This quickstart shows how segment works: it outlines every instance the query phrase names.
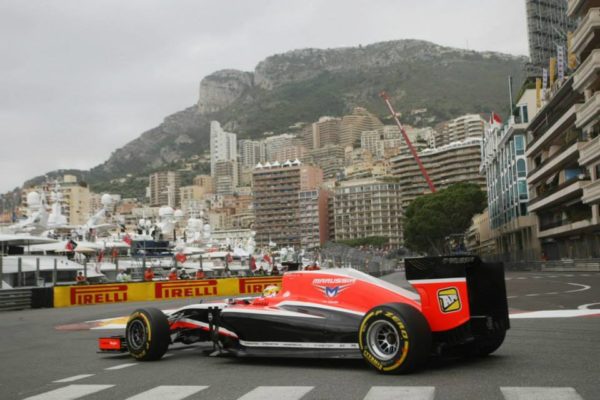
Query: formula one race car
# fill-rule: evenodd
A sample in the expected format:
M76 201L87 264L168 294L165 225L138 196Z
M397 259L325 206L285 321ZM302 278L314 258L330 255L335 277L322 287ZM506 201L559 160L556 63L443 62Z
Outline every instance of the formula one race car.
M509 325L507 302L502 264L485 263L473 256L451 257L405 259L406 277L417 293L405 289L353 269L340 268L312 271L292 271L283 276L281 287L269 288L261 297L233 299L189 305L168 314L153 308L137 309L129 318L124 336L100 338L100 351L127 351L135 358L142 361L159 360L172 343L189 344L202 341L213 341L215 353L229 353L239 356L361 358L381 373L404 373L412 371L424 364L428 357L452 349L471 355L488 355L502 344Z

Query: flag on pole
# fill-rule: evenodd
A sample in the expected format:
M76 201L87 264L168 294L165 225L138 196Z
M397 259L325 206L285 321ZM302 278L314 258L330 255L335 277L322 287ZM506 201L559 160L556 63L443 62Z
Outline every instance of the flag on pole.
M568 32L567 35L567 63L568 67L570 70L574 70L577 66L577 58L573 50L572 41L573 43L573 32Z
M130 234L126 234L123 239L123 240L127 245L131 246L132 242L132 240L130 236L128 235Z
M546 89L547 91L548 83L548 70L547 68L543 68L542 71L542 90L545 94Z
M498 126L502 125L502 120L499 115L494 112L492 112L490 117L490 121L489 121L491 126Z
M550 57L549 70L549 79L550 87L552 87L554 83L555 79L556 61L556 60L553 56L551 59Z

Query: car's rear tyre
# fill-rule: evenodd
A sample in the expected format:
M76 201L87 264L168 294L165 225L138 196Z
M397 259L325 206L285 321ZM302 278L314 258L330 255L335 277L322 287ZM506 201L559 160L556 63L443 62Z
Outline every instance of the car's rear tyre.
M498 349L502 344L505 338L506 330L498 330L483 337L477 338L474 342L467 345L466 348L466 356L484 357L492 353Z
M160 359L167 351L170 341L170 330L167 318L163 312L155 308L144 308L136 310L130 315L126 328L126 339L129 353L138 360L143 361L151 361Z
M399 303L391 303L375 307L365 314L361 322L359 330L359 347L363 357L372 367L382 373L409 373L421 367L426 361L430 353L432 340L430 328L427 321L420 311L410 305Z

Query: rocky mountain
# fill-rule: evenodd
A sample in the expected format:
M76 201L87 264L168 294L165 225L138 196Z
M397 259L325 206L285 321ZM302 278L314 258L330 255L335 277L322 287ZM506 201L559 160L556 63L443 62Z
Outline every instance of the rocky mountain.
M355 47L331 49L304 49L271 56L259 63L253 72L222 70L205 77L200 84L198 104L166 117L162 124L144 133L139 137L113 153L106 162L92 169L89 179L92 184L130 173L141 174L164 167L175 160L208 150L210 120L219 120L226 129L237 132L239 138L261 136L264 131L283 132L298 122L312 122L324 115L340 116L350 112L354 106L362 106L383 117L387 115L385 106L377 94L383 89L389 93L395 106L403 115L403 122L419 125L424 123L423 115L413 116L412 110L427 108L426 123L430 125L467 113L481 113L508 111L507 78L511 74L517 83L521 81L524 58L496 53L471 51L445 47L419 40L400 40Z

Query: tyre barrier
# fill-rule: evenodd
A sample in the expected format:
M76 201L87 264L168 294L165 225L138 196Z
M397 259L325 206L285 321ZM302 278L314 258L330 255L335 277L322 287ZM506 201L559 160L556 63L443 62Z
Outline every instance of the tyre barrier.
M22 310L24 309L54 307L53 292L53 288L35 288L4 289L0 291L0 311Z

